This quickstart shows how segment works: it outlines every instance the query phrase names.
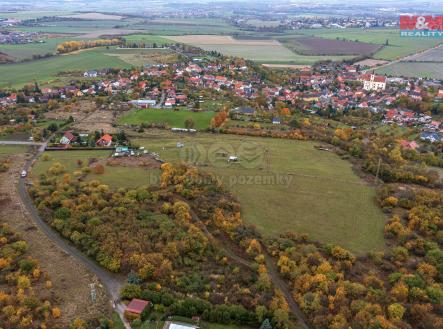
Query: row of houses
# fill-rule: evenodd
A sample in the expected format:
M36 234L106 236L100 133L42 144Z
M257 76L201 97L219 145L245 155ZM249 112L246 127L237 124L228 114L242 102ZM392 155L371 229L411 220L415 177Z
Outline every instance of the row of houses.
M82 145L86 145L89 135L87 134L81 134L75 135L70 131L65 131L59 141L61 145L67 146L75 144ZM113 139L111 135L107 134L103 134L100 138L96 140L95 145L98 147L110 147L112 144Z

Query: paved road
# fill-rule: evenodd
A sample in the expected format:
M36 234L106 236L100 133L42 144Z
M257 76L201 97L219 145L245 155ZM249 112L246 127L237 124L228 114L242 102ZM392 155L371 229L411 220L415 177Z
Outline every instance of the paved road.
M119 292L124 283L124 277L111 273L103 268L94 261L80 251L72 244L63 238L48 225L40 216L32 200L27 191L25 179L20 178L18 188L19 196L34 222L42 232L44 232L54 243L66 253L74 257L82 263L87 268L98 277L105 287L109 298L113 301L119 300ZM119 302L115 305L115 309L124 323L126 329L130 329L130 325L125 319L123 315L125 307ZM23 170L29 171L33 161L39 157L44 150L45 145L43 142L43 147L39 148L38 152L30 159L26 161Z
M42 142L23 141L1 141L0 139L0 145L24 145L35 146L39 146L46 145L46 143Z

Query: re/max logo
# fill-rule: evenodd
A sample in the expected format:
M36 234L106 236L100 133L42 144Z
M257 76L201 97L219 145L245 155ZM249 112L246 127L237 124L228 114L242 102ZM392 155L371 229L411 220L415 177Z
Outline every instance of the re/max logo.
M400 18L400 35L406 37L443 37L443 16L433 16L429 15L415 16L402 15Z

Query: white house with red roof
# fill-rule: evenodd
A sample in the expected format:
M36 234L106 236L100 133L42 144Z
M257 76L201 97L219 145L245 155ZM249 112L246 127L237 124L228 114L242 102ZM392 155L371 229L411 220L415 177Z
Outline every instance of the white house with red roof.
M378 75L372 74L363 74L361 77L361 81L363 81L363 89L368 91L372 91L385 90L386 86L386 78L387 77Z

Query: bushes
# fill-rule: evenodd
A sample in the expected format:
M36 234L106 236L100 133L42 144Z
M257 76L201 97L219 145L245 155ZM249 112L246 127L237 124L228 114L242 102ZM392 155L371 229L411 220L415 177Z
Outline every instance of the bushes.
M122 289L120 293L121 298L126 299L140 298L141 296L141 289L139 285L133 284L126 284ZM141 297L144 299L146 298Z
M160 292L148 289L141 291L140 298L151 301L157 309L159 304L168 308L165 312L168 312L177 315L187 317L200 316L206 321L226 324L253 325L257 325L258 321L255 313L247 310L243 306L237 305L214 305L204 300L197 298L187 298L178 300L172 295L166 292Z
M15 234L5 225L0 225L0 249L1 253L4 258L0 258L0 282L2 282L2 288L0 292L0 322L3 328L55 328L54 318L55 319L61 316L60 310L56 307L51 308L51 303L55 297L51 291L48 292L44 286L47 275L41 275L42 271L38 266L38 261L26 255L28 247L25 241L19 240L19 236Z

